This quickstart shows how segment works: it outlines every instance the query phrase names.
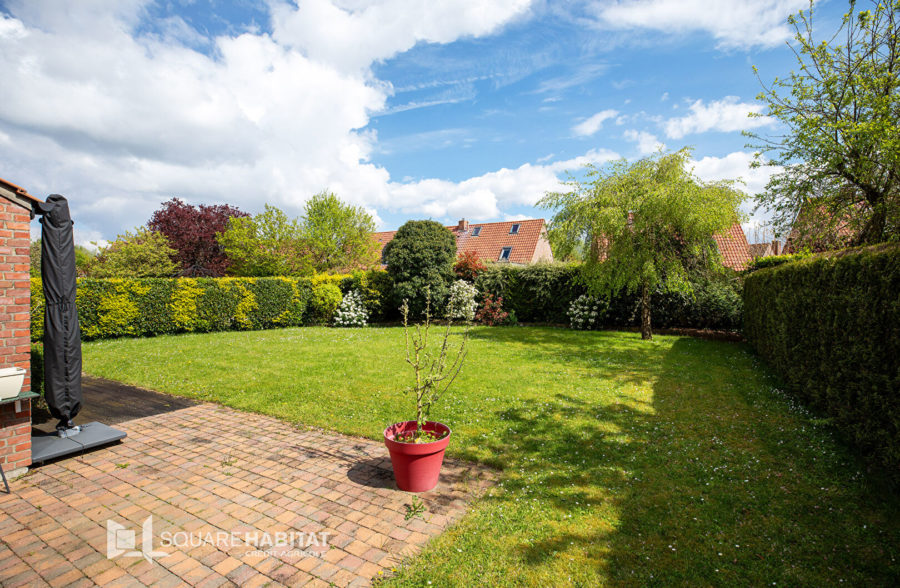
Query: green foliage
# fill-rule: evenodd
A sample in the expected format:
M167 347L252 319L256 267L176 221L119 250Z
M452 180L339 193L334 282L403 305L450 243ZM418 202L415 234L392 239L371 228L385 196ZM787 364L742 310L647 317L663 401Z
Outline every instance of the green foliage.
M745 335L759 353L780 373L791 390L805 402L833 417L835 425L896 478L900 479L900 342L900 245L890 245L817 256L754 273L747 277L744 290L745 309Z
M35 278L41 278L41 239L38 239L31 242L29 251L30 261L30 277Z
M392 294L393 282L390 276L386 271L378 269L365 270L367 271L356 270L341 280L340 287L343 294L353 291L359 292L371 322L385 322L399 319L399 308L394 306Z
M801 253L777 255L778 256L759 257L755 258L749 263L746 271L749 273L759 270L777 266L794 261L798 261L808 257L812 254L803 252Z
M40 395L43 395L44 381L44 368L43 343L32 343L30 350L30 367L31 391Z
M377 263L377 244L371 237L376 228L374 221L371 216L364 208L345 204L332 193L323 192L314 196L305 203L305 211L302 219L302 231L306 248L310 253L313 269L317 272L344 271L355 268L369 268Z
M514 311L518 320L530 323L555 323L560 324L568 322L567 314L570 303L586 291L581 282L579 271L580 266L576 264L537 264L525 266L513 266L506 264L493 264L476 279L476 287L483 293L492 293L503 298L505 309Z
M332 320L335 313L342 301L343 296L338 285L330 282L314 282L312 286L309 310L309 319L314 324L329 324Z
M579 264L537 264L529 266L492 266L480 276L475 284L481 293L493 293L503 297L504 309L514 314L519 321L530 323L569 324L568 312L571 303L586 292ZM738 330L742 323L741 279L735 272L727 271L721 274L715 273L706 276L691 274L691 293L653 291L651 297L655 324L660 327L701 328L723 330ZM603 325L622 327L639 325L639 295L623 292L609 299L609 306Z
M31 341L41 341L43 337L45 302L42 287L42 279L39 277L32 277L30 281L30 309Z
M83 340L132 336L151 336L176 333L266 329L304 324L312 290L311 280L304 278L189 278L167 279L162 278L116 279L79 279L76 299ZM40 341L43 335L43 315L44 301L40 279L32 278L32 341ZM326 284L335 289L335 284Z
M290 219L282 210L266 204L264 212L251 217L229 217L226 231L217 235L230 263L228 273L235 276L250 277L293 276L304 276L313 274L313 267L308 249L304 244L303 227L296 219Z
M76 272L78 277L84 277L88 275L96 258L97 254L84 246L76 244L74 248L75 256ZM41 277L39 272L35 277Z
M657 326L665 328L680 328L678 327L737 331L742 327L743 305L741 294L743 280L731 270L721 274L691 276L691 293L654 291L651 298ZM632 303L636 314L639 301L635 296Z
M756 197L759 204L775 211L775 225L783 235L788 233L799 213L814 211L835 222L848 222L860 244L900 239L900 15L900 0L869 1L870 10L860 10L853 1L839 31L820 43L813 38L814 5L789 20L795 30L793 50L799 65L787 78L777 78L756 97L767 105L767 112L755 115L774 117L788 129L774 137L765 137L755 133L745 133L758 142L752 146L760 150L755 165L777 166L782 170L772 176L764 192ZM766 153L774 154L768 162L761 155Z
M393 290L394 304L398 307L404 300L408 301L409 311L412 316L422 316L426 305L425 292L430 291L432 304L437 308L442 308L449 293L449 286L455 277L453 270L453 265L456 258L456 244L452 233L439 223L429 220L408 221L397 232L394 238L384 247L383 256L387 265L387 271L394 280Z
M728 182L703 182L688 169L691 150L686 148L676 152L648 157L631 164L624 160L613 162L603 169L587 164L587 182L569 181L570 192L548 193L540 203L543 207L557 210L551 223L551 234L556 234L555 239L590 240L592 253L583 268L585 282L591 294L613 296L621 292L642 292L642 338L650 338L650 294L655 291L691 293L690 272L721 269L721 258L713 236L726 230L739 218L738 207L744 196Z
M98 254L89 264L86 274L93 278L133 278L166 277L174 275L177 266L173 260L176 251L170 247L165 236L142 227L133 233L129 232L119 236L107 246L100 249Z

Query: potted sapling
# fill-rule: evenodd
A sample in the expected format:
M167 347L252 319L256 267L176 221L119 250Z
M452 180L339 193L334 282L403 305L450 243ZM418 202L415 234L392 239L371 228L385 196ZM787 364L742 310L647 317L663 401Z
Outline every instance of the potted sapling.
M430 291L426 290L426 307L423 321L413 326L409 325L409 308L406 300L401 306L404 328L406 361L412 368L414 379L407 391L415 397L415 419L395 423L384 430L384 440L389 451L398 489L410 492L425 492L435 487L438 481L445 450L450 441L451 429L446 424L429 420L430 409L451 387L459 373L466 357L469 332L475 312L475 287L459 279L451 287L442 335L429 348L429 334L434 325L432 320ZM461 340L457 345L451 343L451 329L455 321L461 321L463 325Z

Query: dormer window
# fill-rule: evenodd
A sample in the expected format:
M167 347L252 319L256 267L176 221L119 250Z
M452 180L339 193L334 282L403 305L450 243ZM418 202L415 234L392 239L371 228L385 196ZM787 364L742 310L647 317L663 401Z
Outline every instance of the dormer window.
M510 254L512 249L512 247L503 247L500 254L498 261L509 261Z
M473 229L472 236L476 237L480 235L481 229L482 227L478 226L480 227L476 227Z
M512 225L510 229L509 234L514 235L518 234L519 230L520 224L516 223Z

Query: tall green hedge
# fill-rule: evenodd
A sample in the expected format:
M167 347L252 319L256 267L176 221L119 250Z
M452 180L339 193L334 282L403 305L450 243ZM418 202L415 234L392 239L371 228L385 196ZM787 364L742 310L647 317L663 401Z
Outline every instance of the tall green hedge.
M304 278L149 278L145 279L82 279L78 281L77 300L82 336L84 340L130 336L149 336L172 333L232 330L250 330L302 325L307 314L323 315L317 309L309 309L315 287L311 280ZM43 335L43 314L44 302L40 278L32 278L32 340L39 341ZM324 284L335 288L340 281L338 277Z
M568 323L567 312L572 301L584 293L585 289L579 279L580 272L578 264L539 264L524 266L501 265L497 264L489 267L476 278L476 286L480 293L489 293L503 297L503 310L514 312L518 321L528 322Z
M782 376L791 391L807 403L831 416L835 424L866 453L900 479L900 245L894 244L816 256L756 272L747 277L744 290L745 320L744 333L753 346Z
M567 324L569 320L567 314L571 302L587 291L580 277L580 266L576 264L537 264L528 266L497 265L490 267L477 278L476 285L480 293L489 292L503 297L503 310L514 312L517 319L522 322ZM652 298L652 325L659 328L674 327L740 330L742 319L741 280L732 271L722 276L694 278L692 295L655 293ZM638 295L623 293L611 299L605 322L609 326L634 326L639 324Z

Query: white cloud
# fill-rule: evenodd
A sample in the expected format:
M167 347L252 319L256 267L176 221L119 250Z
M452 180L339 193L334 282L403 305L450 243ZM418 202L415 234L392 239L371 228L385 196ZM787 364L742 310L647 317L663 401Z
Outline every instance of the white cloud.
M607 150L591 150L585 154L571 159L540 165L526 164L514 169L505 168L457 183L443 180L428 179L413 183L393 183L389 185L391 207L407 213L424 212L432 217L449 221L456 218L465 218L474 222L493 220L501 217L501 207L532 206L548 192L564 189L558 175L568 171L576 172L587 163L599 164L620 158L618 154Z
M754 46L772 47L790 37L791 32L786 22L787 16L809 6L808 0L743 0L739 1L711 0L598 0L593 7L603 27L615 29L633 29L642 28L677 34L701 31L711 34L722 48L748 48Z
M767 167L751 168L753 157L752 153L737 151L720 158L708 156L692 162L696 174L702 179L707 181L728 180L740 180L745 183L737 187L751 195L762 192L771 175L780 171L779 167Z
M674 139L679 139L689 134L706 132L712 130L726 132L745 130L773 124L775 120L766 116L749 118L748 113L759 113L764 109L761 104L739 102L739 98L735 96L728 96L723 99L704 104L703 100L697 100L689 106L690 113L682 117L672 118L665 122L664 126L667 137Z
M771 175L780 172L782 168L776 166L768 167L751 168L753 157L752 153L737 151L722 157L716 157L708 156L691 162L697 176L706 181L731 180L742 180L736 187L746 193L748 197L741 206L742 211L748 215L747 220L743 225L745 231L750 237L750 232L756 227L766 225L771 221L772 213L765 209L754 211L756 205L752 196L763 191Z
M572 130L576 136L589 136L594 134L601 129L604 121L615 117L619 114L617 110L607 109L595 114L574 126Z
M298 49L313 60L330 64L344 71L357 71L367 69L372 62L385 60L412 47L419 41L449 43L464 35L481 36L491 33L514 17L526 14L531 0L500 0L488 2L477 0L388 0L353 3L353 8L339 6L329 0L299 0L297 4L277 3L273 5L273 38L284 46Z
M631 129L625 131L622 136L627 140L636 143L640 155L648 155L660 150L665 149L666 145L658 140L657 136L645 131L638 131Z
M328 188L350 202L373 209L390 206L393 187L388 172L368 161L378 137L365 129L373 113L382 111L392 89L374 76L368 66L421 42L450 42L460 37L486 35L527 11L528 0L483 3L475 0L353 2L357 6L340 8L325 0L303 0L297 5L272 3L272 35L251 32L208 39L208 53L195 49L203 43L182 20L163 23L163 34L138 34L151 0L12 0L0 14L0 169L8 180L23 184L36 194L59 192L69 197L79 232L108 238L144 222L159 204L175 195L192 202L229 202L252 212L268 202L295 212L312 193Z

